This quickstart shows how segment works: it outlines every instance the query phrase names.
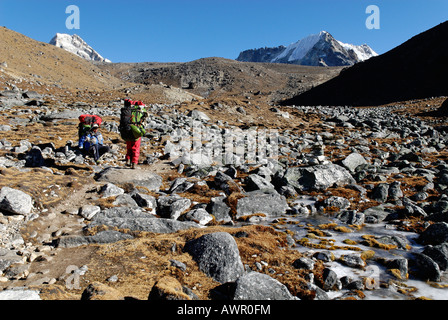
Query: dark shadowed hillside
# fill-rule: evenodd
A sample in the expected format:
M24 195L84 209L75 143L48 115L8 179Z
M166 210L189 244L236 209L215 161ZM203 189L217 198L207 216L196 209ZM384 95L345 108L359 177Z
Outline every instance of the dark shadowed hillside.
M337 77L309 91L281 102L284 105L343 105L362 106L387 104L392 102L438 96L448 95L448 87L447 83L448 65L447 59L448 49L448 21L416 36L392 50L380 56L372 58L367 61L355 65L345 70Z

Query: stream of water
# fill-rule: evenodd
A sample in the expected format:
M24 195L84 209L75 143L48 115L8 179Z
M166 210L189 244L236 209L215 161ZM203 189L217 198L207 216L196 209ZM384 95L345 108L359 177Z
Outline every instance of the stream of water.
M365 300L404 300L418 298L427 298L435 300L448 300L448 277L447 272L443 273L441 281L436 283L415 278L410 271L408 279L399 280L387 271L385 266L375 261L377 258L394 259L403 257L410 258L413 252L422 252L423 246L415 241L419 234L397 230L394 225L383 223L365 224L361 229L349 228L352 232L342 232L331 230L324 230L327 236L308 239L309 242L318 244L322 239L330 240L337 249L332 250L311 248L297 243L296 249L308 255L314 252L325 251L331 251L335 257L334 261L325 262L325 265L335 271L339 278L347 276L353 279L374 278L376 284L369 289L364 290ZM338 219L322 214L315 214L309 217L286 216L265 222L281 231L289 230L294 233L293 238L297 241L309 235L308 227L312 226L316 228L320 225L334 223L342 227L349 227ZM400 236L405 238L410 246L409 250L401 249L393 249L387 250L362 244L362 235L385 236ZM360 251L351 250L346 248L356 247L364 251L371 250L375 252L374 258L366 260L367 264L364 269L349 267L337 261L340 256L351 254L359 254ZM343 289L338 291L327 292L330 299L341 297L348 291ZM357 243L352 245L347 245L347 239ZM275 223L282 219L282 224Z

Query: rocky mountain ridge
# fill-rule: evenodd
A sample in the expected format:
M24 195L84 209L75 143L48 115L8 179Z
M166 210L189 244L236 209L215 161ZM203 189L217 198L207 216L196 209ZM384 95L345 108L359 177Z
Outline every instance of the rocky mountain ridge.
M163 84L179 88L206 98L214 98L218 99L235 96L239 97L252 96L252 98L263 98L267 102L277 101L285 97L290 97L298 93L303 92L339 74L341 68L321 68L305 66L261 63L247 63L216 57L209 57L185 63L157 63L153 62L141 63L108 63L96 64L100 69L124 81L128 81L145 85ZM253 97L254 93L258 93L256 97Z
M330 33L323 31L318 34L308 36L288 46L281 46L273 48L264 48L248 50L241 52L236 61L257 62L282 63L315 66L350 66L378 55L366 44L359 46L350 44L346 44L336 40Z

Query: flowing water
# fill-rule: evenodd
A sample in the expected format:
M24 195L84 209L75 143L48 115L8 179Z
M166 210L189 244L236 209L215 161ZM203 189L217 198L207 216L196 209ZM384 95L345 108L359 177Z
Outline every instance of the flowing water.
M310 257L316 252L329 251L333 253L335 259L324 264L335 271L339 278L347 276L355 280L369 278L375 281L364 290L365 300L404 300L418 298L427 298L435 300L448 300L448 272L444 272L440 282L432 282L415 278L410 271L408 279L400 280L387 271L385 266L377 262L378 258L383 258L389 260L397 259L402 257L411 259L413 252L422 252L423 246L417 243L418 234L412 232L398 231L394 225L384 223L366 224L361 228L353 228L333 217L321 214L316 214L307 217L287 216L264 222L281 231L289 230L296 242L296 249ZM406 239L410 248L406 249L393 249L387 250L362 244L364 234L377 237L384 236L400 236ZM375 255L371 258L366 260L367 263L365 269L349 267L337 261L340 256L358 254L368 250L374 251ZM309 228L313 227L317 229L324 224L336 224L341 227L349 228L352 232L343 232L325 229L325 236L309 237ZM314 248L300 244L300 239L306 238L308 242L318 245L329 241L333 245L326 248ZM330 299L342 297L348 290L343 290L326 292ZM352 240L352 244L348 245L346 240Z

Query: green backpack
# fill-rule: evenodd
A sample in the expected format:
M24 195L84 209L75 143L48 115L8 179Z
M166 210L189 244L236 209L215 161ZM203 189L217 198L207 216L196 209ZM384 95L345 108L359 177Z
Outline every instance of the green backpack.
M119 130L122 138L126 141L134 141L145 135L146 133L144 124L147 114L146 110L141 106L130 106L122 107L121 112L120 123Z

